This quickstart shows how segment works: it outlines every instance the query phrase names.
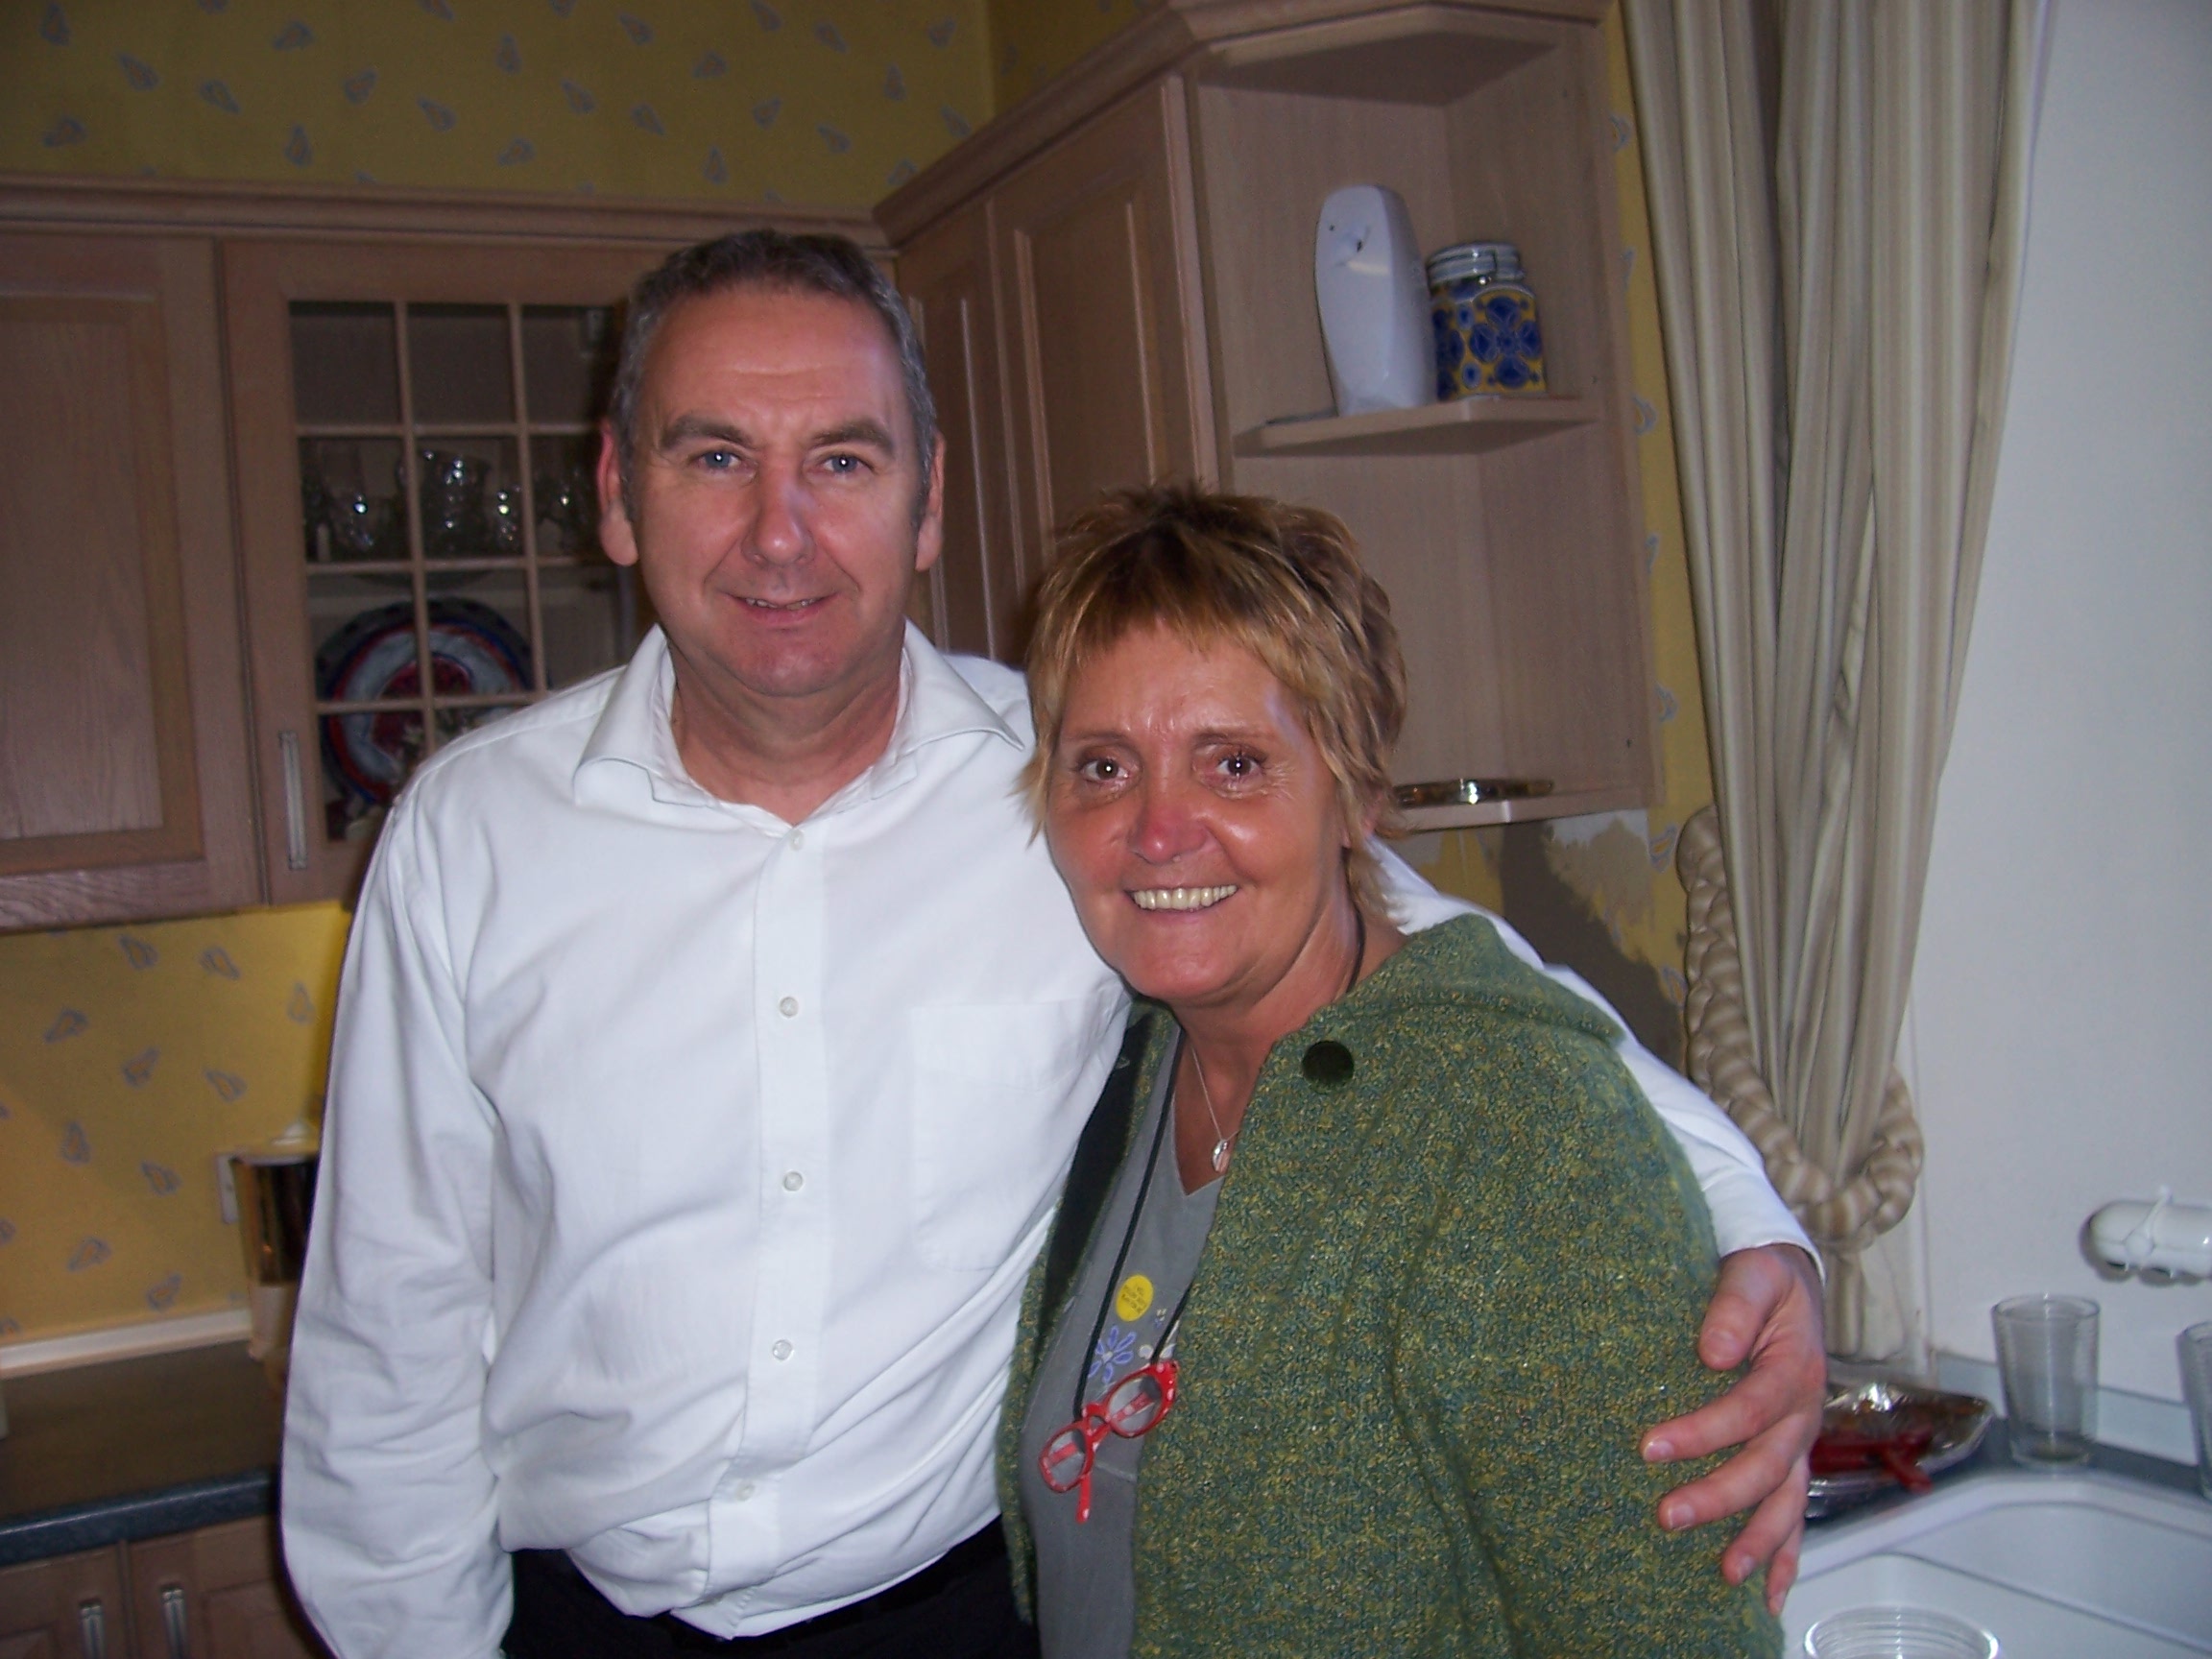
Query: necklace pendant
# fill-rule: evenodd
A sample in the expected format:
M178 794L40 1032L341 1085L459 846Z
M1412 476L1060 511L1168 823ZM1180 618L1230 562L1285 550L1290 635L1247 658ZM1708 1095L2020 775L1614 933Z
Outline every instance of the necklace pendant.
M1229 1141L1225 1138L1216 1141L1211 1155L1212 1167L1218 1173L1224 1170L1229 1158L1230 1148Z

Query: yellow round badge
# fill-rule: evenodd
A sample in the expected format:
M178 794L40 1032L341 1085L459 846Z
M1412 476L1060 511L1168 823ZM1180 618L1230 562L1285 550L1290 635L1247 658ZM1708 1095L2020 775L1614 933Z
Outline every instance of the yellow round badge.
M1115 1309L1118 1315L1125 1322L1133 1322L1145 1312L1153 1303L1154 1289L1152 1282L1142 1274L1132 1274L1121 1285L1116 1298Z

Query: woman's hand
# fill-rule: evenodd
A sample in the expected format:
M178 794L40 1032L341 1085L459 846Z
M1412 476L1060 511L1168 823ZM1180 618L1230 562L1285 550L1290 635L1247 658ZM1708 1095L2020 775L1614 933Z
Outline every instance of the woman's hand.
M1659 1520L1671 1530L1693 1527L1750 1508L1754 1514L1722 1555L1722 1572L1730 1583L1741 1583L1764 1563L1767 1566L1767 1600L1777 1615L1796 1575L1809 1480L1809 1452L1819 1429L1827 1383L1821 1282L1812 1258L1792 1245L1771 1245L1734 1252L1721 1260L1718 1287L1699 1334L1699 1358L1713 1370L1729 1370L1749 1358L1750 1372L1724 1395L1697 1410L1661 1424L1646 1434L1641 1452L1647 1462L1666 1462L1697 1457L1736 1445L1743 1450L1703 1478L1668 1493L1659 1505Z

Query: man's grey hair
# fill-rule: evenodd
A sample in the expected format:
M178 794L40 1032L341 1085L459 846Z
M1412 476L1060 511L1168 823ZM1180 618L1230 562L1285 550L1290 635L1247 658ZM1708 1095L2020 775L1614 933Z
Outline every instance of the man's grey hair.
M652 342L670 311L684 301L733 290L752 288L821 295L864 305L881 322L897 349L921 478L914 513L918 524L926 510L930 467L937 440L937 423L922 346L904 303L884 275L854 242L841 236L755 229L694 245L673 254L640 280L631 296L609 415L616 441L625 506L635 517L638 505L634 488L638 397Z

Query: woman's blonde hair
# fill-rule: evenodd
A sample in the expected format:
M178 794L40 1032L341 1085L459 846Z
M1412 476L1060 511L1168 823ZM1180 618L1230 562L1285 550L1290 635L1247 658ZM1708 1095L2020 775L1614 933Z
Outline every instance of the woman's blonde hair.
M1060 536L1056 557L1040 587L1025 667L1038 746L1023 774L1023 787L1033 812L1042 823L1053 756L1063 728L1070 685L1082 668L1134 632L1164 627L1196 650L1226 643L1248 651L1290 692L1335 781L1339 805L1353 842L1348 867L1355 898L1371 915L1386 915L1365 830L1371 816L1380 830L1396 822L1388 765L1406 715L1406 681L1402 652L1384 589L1360 567L1354 539L1341 521L1323 510L1175 485L1114 492L1074 519Z

